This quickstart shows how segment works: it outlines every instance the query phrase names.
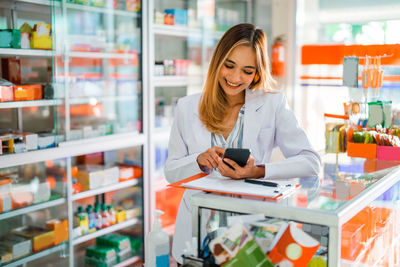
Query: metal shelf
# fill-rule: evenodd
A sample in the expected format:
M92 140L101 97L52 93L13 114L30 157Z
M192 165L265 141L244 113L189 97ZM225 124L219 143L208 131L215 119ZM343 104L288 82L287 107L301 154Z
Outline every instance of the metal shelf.
M139 261L141 259L137 256L135 256L117 264L118 265L114 265L114 267L120 267L131 266L131 264L133 264Z
M23 101L4 102L0 102L0 109L13 108L35 107L42 106L52 106L59 105L63 104L63 100L59 99L54 99L56 100L43 100Z
M59 144L59 147L47 149L32 151L24 153L4 155L0 156L0 168L6 168L6 167L22 165L32 163L69 157L86 154L95 153L101 151L105 151L121 149L145 144L146 140L146 136L144 134L136 132L127 133L117 134L73 141L64 142Z
M66 246L63 242L63 244L58 245L45 250L39 252L28 256L18 260L12 262L8 264L2 265L4 267L13 267L22 265L40 258L47 256L56 252L58 252L66 248Z
M95 96L91 97L73 98L69 99L69 103L72 105L89 104L95 105L96 104L99 102L108 102L125 101L129 101L133 100L137 98L137 96L102 96L98 97Z
M94 12L107 14L111 15L124 16L136 18L140 17L140 14L135 12L121 10L117 10L112 8L106 7L98 7L83 5L68 3L67 2L66 7L69 9L73 9L83 11Z
M128 220L121 223L119 223L97 231L93 233L78 237L73 240L72 243L74 246L92 239L97 238L97 237L123 229L136 224L139 220L137 218L133 218Z
M137 58L137 54L131 53L117 53L97 52L78 52L72 51L67 53L67 57L68 56L72 58L89 58L116 59L133 59Z
M20 56L31 57L29 56L36 57L50 57L54 55L54 52L51 50L31 49L26 49L6 48L0 48L0 55L15 56Z
M21 2L34 4L50 6L51 5L51 1L49 0L14 0L17 2ZM55 5L59 5L59 3L54 1L53 4Z
M220 39L224 33L219 31L204 30L196 28L191 28L187 26L175 25L174 25L153 24L153 31L155 35L159 35L170 36L186 38L188 37L203 38L207 38L207 37L215 39Z
M25 214L27 214L35 211L52 207L60 205L65 203L67 199L63 198L59 198L59 199L52 200L36 204L31 205L26 207L2 213L0 213L0 220L2 220L20 215Z
M193 76L195 77L189 76L169 76L165 75L167 76L154 76L153 78L155 87L167 87L188 86L197 86L195 85L201 86L202 84L202 78L199 76Z
M121 182L103 187L96 189L86 191L72 195L72 199L73 201L93 196L108 192L109 192L126 188L137 185L139 183L139 179L133 179L123 182Z

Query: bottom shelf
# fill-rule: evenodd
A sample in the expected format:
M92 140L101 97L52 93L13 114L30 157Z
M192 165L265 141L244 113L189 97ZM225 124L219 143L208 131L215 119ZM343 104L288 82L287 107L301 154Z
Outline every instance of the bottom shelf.
M61 251L66 248L66 244L64 243L47 249L30 255L17 260L11 262L1 266L5 267L10 267L19 266L38 259L49 255L53 253Z

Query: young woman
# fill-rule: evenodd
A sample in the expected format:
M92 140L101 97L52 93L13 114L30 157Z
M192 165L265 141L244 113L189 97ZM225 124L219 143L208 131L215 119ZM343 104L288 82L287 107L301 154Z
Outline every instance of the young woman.
M310 177L318 175L320 167L320 157L313 149L304 131L298 124L294 115L289 109L284 95L273 90L274 82L270 73L266 34L251 24L238 24L227 31L219 42L213 54L202 94L190 95L179 100L177 106L169 144L169 154L165 169L166 177L170 184L202 172L210 173L215 168L224 176L236 179L253 178L268 179L279 178ZM190 199L194 191L186 190L178 212L175 230L172 254L178 262L182 261L181 256L185 247L185 241L191 240L191 204ZM234 171L222 161L225 148L248 148L252 151L246 167L241 167L229 159L224 159L234 167ZM273 148L278 145L286 159L279 162L269 162Z

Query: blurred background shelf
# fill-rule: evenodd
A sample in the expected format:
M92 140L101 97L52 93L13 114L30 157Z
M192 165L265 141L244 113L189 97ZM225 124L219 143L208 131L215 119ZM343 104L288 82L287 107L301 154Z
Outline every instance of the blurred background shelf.
M13 108L21 108L30 107L49 106L55 106L60 105L64 103L64 101L60 99L55 99L53 100L42 100L24 101L4 102L0 102L0 109Z
M51 50L31 49L25 49L7 48L0 48L0 56L17 56L36 57L50 57L54 55L54 52Z
M104 235L110 233L132 226L138 223L140 221L136 218L132 218L121 223L119 223L97 231L93 233L85 235L75 238L72 242L74 246L82 243L87 241Z
M117 10L110 7L98 7L83 5L75 4L71 3L67 3L66 6L68 9L72 9L90 12L105 13L103 14L122 16L132 17L136 18L140 17L140 14L135 12L121 10Z
M27 214L35 211L52 207L60 205L65 203L67 199L63 198L59 198L57 199L48 201L35 204L22 208L2 213L0 213L0 220L8 219L9 218L24 214Z

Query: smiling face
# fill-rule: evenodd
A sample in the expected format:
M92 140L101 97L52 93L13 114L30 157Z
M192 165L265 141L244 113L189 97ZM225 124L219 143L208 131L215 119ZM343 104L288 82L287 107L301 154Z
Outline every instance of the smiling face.
M255 75L256 71L256 53L252 47L240 45L232 50L223 64L219 72L218 81L227 96L235 96L242 92L251 85Z

